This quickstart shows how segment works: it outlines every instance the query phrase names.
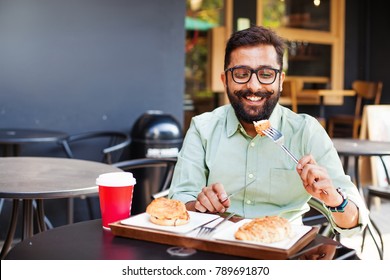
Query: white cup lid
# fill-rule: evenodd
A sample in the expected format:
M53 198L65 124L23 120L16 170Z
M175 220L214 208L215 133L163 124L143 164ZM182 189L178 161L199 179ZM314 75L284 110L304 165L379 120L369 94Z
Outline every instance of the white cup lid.
M136 185L136 180L131 172L110 172L112 173L108 173L100 174L99 176L96 180L96 184L99 186L110 186L115 187Z

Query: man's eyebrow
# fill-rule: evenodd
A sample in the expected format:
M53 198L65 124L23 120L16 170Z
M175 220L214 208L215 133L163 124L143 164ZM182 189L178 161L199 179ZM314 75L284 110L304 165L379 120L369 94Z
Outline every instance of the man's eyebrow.
M269 68L278 69L278 67L275 67L271 65L262 65L255 68L253 68L247 65L236 65L231 68L234 68L243 67L252 69L257 70L255 69Z

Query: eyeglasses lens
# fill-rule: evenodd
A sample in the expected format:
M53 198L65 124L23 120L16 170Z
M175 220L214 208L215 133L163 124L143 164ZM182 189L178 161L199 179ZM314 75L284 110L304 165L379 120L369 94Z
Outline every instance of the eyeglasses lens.
M237 68L233 69L232 74L233 78L236 83L240 83L243 84L249 82L252 76L252 73L256 73L258 79L260 83L265 84L272 84L275 80L277 72L273 69L267 68L263 68L256 70L251 69L242 67L244 68Z

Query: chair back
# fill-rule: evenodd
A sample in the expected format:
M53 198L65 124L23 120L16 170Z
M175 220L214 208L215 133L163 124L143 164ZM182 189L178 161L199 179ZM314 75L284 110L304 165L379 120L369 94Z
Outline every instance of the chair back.
M285 80L283 83L283 89L281 95L279 99L279 103L282 105L286 105L291 106L292 111L296 112L297 113L298 112L297 95L298 88L297 86L297 82L294 80Z
M132 159L115 163L113 165L125 171L132 172L137 182L134 189L132 211L131 209L132 214L136 214L144 212L146 210L146 206L155 198L167 195L172 179L177 158L140 158L138 159Z
M89 132L85 132L70 135L59 142L68 158L73 158L91 160L102 162L110 164L119 161L120 158L124 150L130 143L130 138L128 134L117 131L93 131Z
M339 234L334 228L331 222L332 218L328 210L324 207L323 203L314 197L311 198L308 203L311 209L310 214L303 217L303 223L306 225L315 226L319 226L319 233L324 236L331 238L338 238Z
M357 80L352 83L352 87L356 92L357 99L356 100L355 113L355 117L361 118L364 105L370 104L372 105L376 105L380 104L380 100L382 92L383 84L381 81L377 82Z

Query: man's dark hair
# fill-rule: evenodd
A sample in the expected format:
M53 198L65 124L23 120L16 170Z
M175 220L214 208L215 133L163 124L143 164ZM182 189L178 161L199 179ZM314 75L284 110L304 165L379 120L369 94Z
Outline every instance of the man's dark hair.
M283 67L283 56L285 48L285 43L283 39L270 29L260 26L252 26L252 27L233 33L227 43L225 51L224 69L226 69L230 62L230 58L231 52L240 47L247 46L267 45L271 45L275 48L277 55L277 59L280 66L280 71Z

